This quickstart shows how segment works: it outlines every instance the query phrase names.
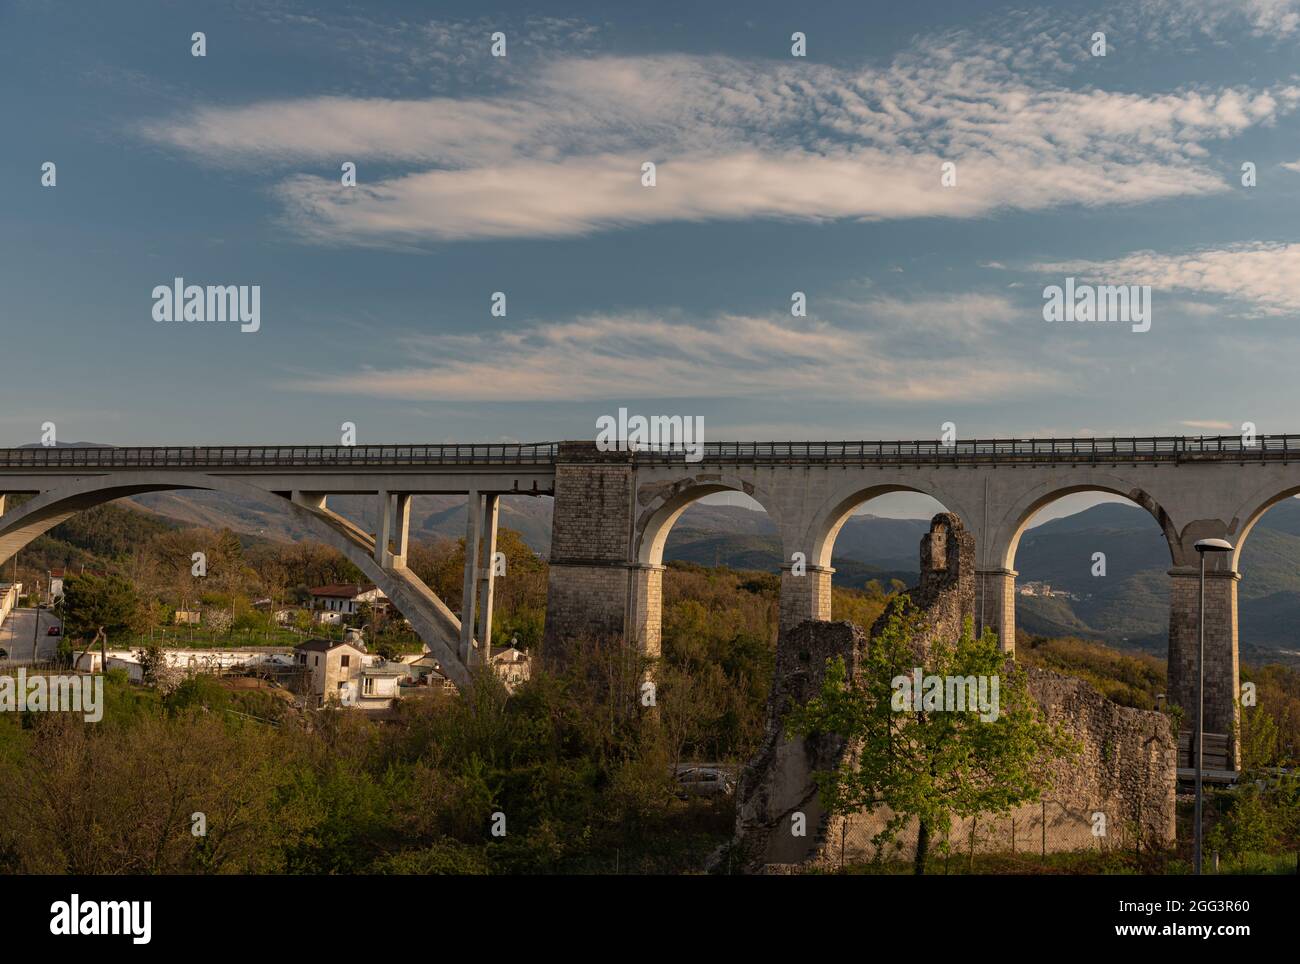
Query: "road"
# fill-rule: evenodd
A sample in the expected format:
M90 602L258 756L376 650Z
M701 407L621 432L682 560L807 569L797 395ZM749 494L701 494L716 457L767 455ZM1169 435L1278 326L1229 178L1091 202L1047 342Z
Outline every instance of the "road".
M7 662L18 664L31 664L32 657L33 620L39 611L39 627L37 631L37 661L47 661L55 657L60 637L47 635L47 627L60 624L58 618L48 610L35 610L28 608L18 608L9 614L0 628L0 648L7 652Z

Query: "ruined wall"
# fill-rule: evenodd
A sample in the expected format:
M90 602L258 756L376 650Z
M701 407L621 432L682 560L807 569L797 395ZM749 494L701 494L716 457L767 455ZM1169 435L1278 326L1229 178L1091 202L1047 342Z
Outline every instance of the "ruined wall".
M1048 722L1059 725L1080 744L1079 755L1050 763L1053 786L1042 800L1017 807L1005 814L955 820L948 840L955 853L982 852L1019 853L1027 856L1066 851L1170 847L1175 841L1175 745L1169 719L1165 714L1123 707L1105 698L1085 681L1044 670L1027 667L1029 689ZM892 814L887 807L875 812L824 821L825 833L809 851L808 862L832 867L871 859L877 854L871 841ZM915 852L917 825L912 820L898 835L887 858L909 860Z
M1032 853L1101 848L1174 843L1175 740L1165 715L1122 707L1104 698L1085 682L1043 670L1027 669L1029 688L1048 722L1061 725L1081 746L1079 756L1053 764L1054 787L1045 798L1001 816L955 821L948 840L955 850ZM737 843L745 869L771 873L818 865L830 867L868 860L876 855L871 839L893 814L886 808L845 818L826 815L817 797L812 773L840 764L850 749L842 738L787 739L782 722L789 706L806 701L821 688L826 658L842 655L850 672L859 672L868 638L850 623L808 621L780 637L764 739L757 753L742 772L737 792ZM973 540L954 515L937 514L921 543L922 580L908 595L927 615L920 646L935 638L956 636L975 604ZM915 851L916 827L914 821L901 831L888 858L909 860ZM794 814L803 813L808 835L800 838L792 833ZM1098 813L1104 815L1106 836L1094 836Z
M923 629L917 640L919 655L923 655L931 640L940 638L955 639L960 635L965 618L973 618L975 594L975 548L973 535L965 529L959 517L951 513L939 513L932 518L929 531L922 537L920 544L920 576L918 585L904 593L922 615ZM887 613L882 615L870 629L869 638L877 637L889 619Z
M817 841L825 838L829 823L811 776L816 770L834 768L845 755L847 742L833 735L794 740L785 736L783 721L789 706L803 704L821 690L828 658L843 657L849 673L855 673L866 642L861 629L849 622L807 621L779 637L775 662L773 685L769 696L763 743L752 760L742 769L737 786L737 839L745 867L805 862L815 855ZM805 814L807 837L795 837L790 828L794 813Z

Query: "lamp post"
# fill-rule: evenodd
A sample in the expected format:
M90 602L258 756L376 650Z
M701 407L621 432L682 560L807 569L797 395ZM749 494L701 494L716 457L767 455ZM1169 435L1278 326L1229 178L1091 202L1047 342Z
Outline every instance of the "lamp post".
M1210 552L1231 552L1234 547L1226 540L1215 538L1197 540L1194 545L1200 559L1199 624L1197 712L1195 738L1195 805L1194 828L1194 853L1195 875L1202 875L1202 820L1203 798L1204 672L1205 632L1205 553Z

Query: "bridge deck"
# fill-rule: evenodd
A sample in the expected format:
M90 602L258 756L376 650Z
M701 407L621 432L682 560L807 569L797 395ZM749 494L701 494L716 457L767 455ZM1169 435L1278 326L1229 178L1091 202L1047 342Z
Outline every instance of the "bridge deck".
M1224 461L1233 462L1289 461L1300 455L1300 435L1264 435L1247 442L1240 436L1197 436L959 440L949 446L937 441L717 442L704 444L702 461L713 464L1054 464ZM282 468L346 468L553 465L562 460L562 442L523 444L399 444L340 446L271 445L257 446L68 447L31 447L0 449L0 469L97 469L176 468L201 469ZM684 461L682 451L643 449L634 452L634 461L652 463Z

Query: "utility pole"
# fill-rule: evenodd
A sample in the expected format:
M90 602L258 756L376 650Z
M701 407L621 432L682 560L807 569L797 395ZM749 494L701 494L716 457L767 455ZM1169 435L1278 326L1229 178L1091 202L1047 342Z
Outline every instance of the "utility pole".
M32 662L33 666L37 663L38 634L40 610L40 585L39 576L36 579L36 595L34 613L34 621L32 645Z

